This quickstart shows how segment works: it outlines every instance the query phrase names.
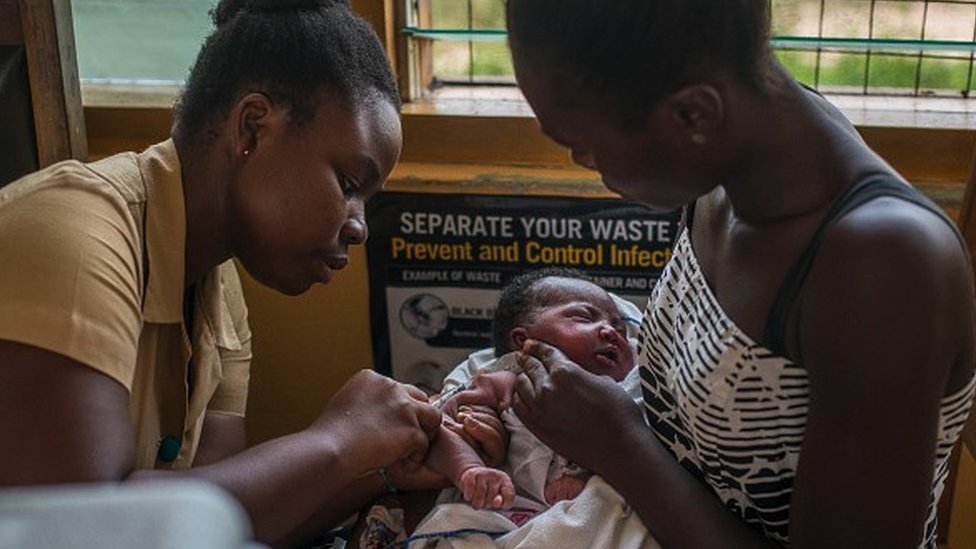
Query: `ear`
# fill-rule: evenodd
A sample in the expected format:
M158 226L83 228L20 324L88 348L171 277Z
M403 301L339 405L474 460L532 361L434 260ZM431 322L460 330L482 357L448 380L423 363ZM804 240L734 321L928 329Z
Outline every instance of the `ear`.
M721 95L714 87L704 84L696 84L682 88L668 96L667 100L671 121L678 131L676 133L678 140L692 147L702 146L714 140L724 121L724 102Z
M270 132L283 123L287 123L287 117L283 109L279 108L269 96L260 92L251 92L242 97L235 105L231 112L230 120L233 124L233 143L235 154L246 157L254 153L259 149L260 143Z
M527 330L523 327L516 327L510 332L509 336L510 348L514 349L521 350L525 341L529 337Z

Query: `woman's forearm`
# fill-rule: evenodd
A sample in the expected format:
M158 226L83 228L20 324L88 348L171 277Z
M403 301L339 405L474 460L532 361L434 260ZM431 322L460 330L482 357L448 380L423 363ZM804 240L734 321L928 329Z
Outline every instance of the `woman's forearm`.
M615 460L599 472L623 497L637 513L653 536L663 547L702 548L747 548L780 547L774 542L767 539L744 523L741 519L724 507L718 498L681 466L644 425L637 425L622 440L630 441L615 453Z

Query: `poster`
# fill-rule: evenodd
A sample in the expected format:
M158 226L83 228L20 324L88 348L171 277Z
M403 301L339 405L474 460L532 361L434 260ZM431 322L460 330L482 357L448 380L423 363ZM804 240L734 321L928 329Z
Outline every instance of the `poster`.
M552 266L575 267L591 276L592 281L643 308L650 290L671 254L671 244L677 229L678 213L661 214L622 199L602 198L382 192L366 204L369 236L366 246L369 274L371 325L375 370L432 391L438 391L442 377L472 352L491 345L491 320L500 289L510 278L528 270Z

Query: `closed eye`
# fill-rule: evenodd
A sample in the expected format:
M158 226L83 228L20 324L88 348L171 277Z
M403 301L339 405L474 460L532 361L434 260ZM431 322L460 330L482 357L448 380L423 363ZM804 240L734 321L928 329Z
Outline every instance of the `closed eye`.
M338 179L340 187L345 197L352 197L358 192L360 185L356 180L344 174L338 173Z
M593 312L586 307L573 307L567 311L569 317L575 320L580 321L589 322L593 320L594 316Z

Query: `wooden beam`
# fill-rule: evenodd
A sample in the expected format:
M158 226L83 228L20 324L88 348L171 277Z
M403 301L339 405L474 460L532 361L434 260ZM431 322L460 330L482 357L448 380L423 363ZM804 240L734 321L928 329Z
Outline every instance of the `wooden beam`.
M18 4L18 0L0 0L0 46L14 46L23 44L23 37L20 25L20 18Z
M78 75L70 2L63 0L19 0L20 21L26 53L37 144L38 160L41 168L62 160L73 158L82 160L87 158L87 142Z

